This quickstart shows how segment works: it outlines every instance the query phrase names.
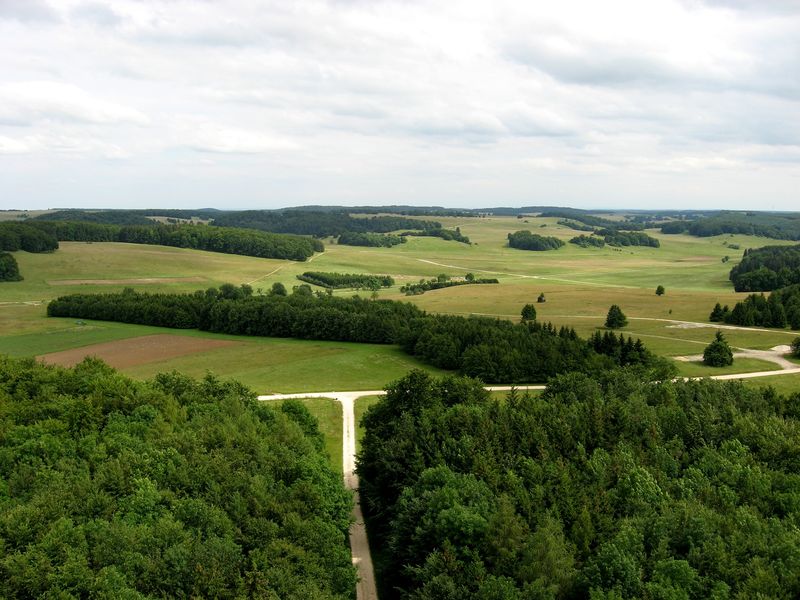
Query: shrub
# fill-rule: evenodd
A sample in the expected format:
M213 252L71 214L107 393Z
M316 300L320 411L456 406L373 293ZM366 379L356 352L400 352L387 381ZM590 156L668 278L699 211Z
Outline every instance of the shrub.
M730 366L733 362L733 353L728 343L721 332L717 331L715 338L705 349L703 353L703 362L708 366L717 367Z
M624 327L628 324L626 316L618 305L614 304L609 309L605 325L608 328L612 329Z

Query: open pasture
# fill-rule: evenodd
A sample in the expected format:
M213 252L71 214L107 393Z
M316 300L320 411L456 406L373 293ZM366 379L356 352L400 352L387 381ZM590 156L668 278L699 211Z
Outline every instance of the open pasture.
M448 229L457 227L474 242L470 245L424 237L412 237L404 244L390 248L348 247L325 239L325 251L306 262L283 261L174 248L116 243L63 243L55 254L15 253L25 280L0 286L0 352L31 356L165 331L153 328L113 323L76 324L73 320L45 318L46 301L67 293L117 291L126 287L157 292L187 292L230 283L251 285L258 292L266 293L276 281L290 289L300 283L295 276L308 270L392 275L396 287L378 292L378 297L413 302L427 311L517 319L525 303L534 303L540 320L573 327L584 337L602 327L610 304L620 304L630 323L620 332L642 339L650 350L665 356L696 354L713 338L715 326L706 321L715 302L732 305L746 295L734 293L727 274L746 248L789 243L738 234L703 238L647 232L661 241L660 249L640 247L585 249L569 244L555 251L537 252L507 248L507 234L522 229L568 241L581 232L557 224L557 218L469 217L437 217ZM239 339L237 346L209 350L128 367L124 370L137 377L148 377L161 370L178 369L201 377L207 370L239 379L260 392L379 388L419 364L396 348L290 340ZM438 275L462 276L469 272L501 281L497 285L461 286L408 297L398 291L402 285ZM725 329L725 334L733 347L763 350L792 342L794 331ZM775 365L750 359L736 361L734 369L743 372L767 370ZM678 363L681 373L688 376L718 374L718 370L689 363ZM209 333L169 331L178 335L198 335L215 338ZM335 295L372 294L350 290L336 290ZM660 298L654 294L656 285L664 285L667 293ZM544 292L547 302L535 303L539 294Z

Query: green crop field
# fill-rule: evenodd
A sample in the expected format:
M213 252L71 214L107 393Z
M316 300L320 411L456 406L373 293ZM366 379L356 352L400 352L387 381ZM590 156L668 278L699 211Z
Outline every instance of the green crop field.
M257 291L266 291L277 281L290 288L301 283L295 277L306 270L392 275L397 285L377 293L379 298L407 300L428 311L518 319L522 306L544 292L547 302L536 304L539 320L573 327L584 337L602 327L609 305L620 304L630 322L621 332L641 339L652 351L667 357L700 354L716 330L706 319L715 302L732 305L745 296L734 292L728 278L729 269L739 261L744 249L785 243L770 239L739 235L700 238L647 231L662 242L660 248L641 247L586 249L569 244L555 251L536 252L507 248L507 234L522 229L567 240L581 233L556 223L557 219L529 217L440 217L445 227L457 227L474 242L470 245L424 237L410 237L407 243L391 248L350 247L325 241L325 251L306 262L272 260L183 249L129 244L64 242L54 254L15 253L24 281L0 284L0 352L20 356L31 356L164 331L162 329L112 323L78 323L69 319L47 319L46 301L66 293L116 291L126 288L182 293L227 283L248 283ZM416 367L435 372L393 347L294 340L235 338L241 344L123 368L131 376L145 378L164 370L176 369L201 377L208 369L221 376L237 378L261 393L378 388ZM402 285L439 275L463 276L470 271L479 277L496 277L500 284L452 287L406 298L399 290ZM791 343L797 333L786 330L731 330L724 331L732 347L764 350ZM776 365L752 359L739 359L731 369L711 369L695 363L677 362L681 374L687 376L768 370ZM174 334L218 339L227 337L198 332L168 330ZM657 284L667 288L664 297L654 295ZM786 389L800 390L800 376L793 389L790 375ZM355 295L355 290L336 290L337 295ZM731 250L727 244L739 244L740 250Z

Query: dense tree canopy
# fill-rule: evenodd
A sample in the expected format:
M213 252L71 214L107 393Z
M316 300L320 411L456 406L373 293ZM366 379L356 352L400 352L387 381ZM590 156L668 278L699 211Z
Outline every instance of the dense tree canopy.
M724 234L738 234L762 236L774 239L793 240L800 240L800 215L794 214L781 214L758 212L740 212L726 211L719 214L708 216L692 221L684 221L670 222L662 227L663 233L679 233L686 231L695 236L706 237Z
M321 241L295 235L275 234L246 229L213 227L202 225L123 225L62 221L33 221L30 225L49 234L62 241L121 242L160 245L258 257L304 261L316 252L322 252L324 247Z
M210 376L199 382L174 373L159 375L150 383L136 383L91 358L69 371L0 357L0 598L233 598L352 599L356 579L346 538L352 500L324 453L322 439L313 417L297 402L280 408L257 403L252 393L236 383L224 383Z
M526 250L540 251L544 251L557 249L565 245L563 241L555 237L534 234L527 230L523 230L508 234L508 243L509 247Z
M15 251L22 250L33 253L52 252L58 248L58 241L56 237L28 223L6 222L0 223L0 251Z
M735 291L770 291L790 285L800 283L800 245L795 246L769 246L745 251L741 262L732 268L729 276L734 285Z
M588 236L583 234L572 238L569 242L583 248L597 247L600 248L604 247L606 242L603 238L594 236Z
M574 374L554 378L541 398L512 393L504 401L490 398L477 381L453 378L436 380L418 371L391 385L386 396L367 411L363 421L366 431L358 461L362 495L383 586L383 598L457 600L465 598L538 599L691 599L800 598L800 452L800 394L786 400L767 390L751 390L739 384L707 381L647 384L634 374L617 370L598 380Z
M767 298L762 294L752 294L736 304L732 310L728 310L727 306L723 309L718 309L718 305L714 307L710 316L711 321L723 321L730 324L745 326L774 327L783 328L788 325L793 329L800 329L800 285L793 285L772 292Z
M598 232L598 235L601 235L606 243L611 246L621 247L630 246L641 246L659 248L661 244L659 240L639 231L628 232L611 229L606 229Z
M382 287L390 287L394 285L394 280L391 276L385 275L357 274L346 274L327 272L313 272L309 271L297 276L298 279L314 285L332 289L355 288L378 289Z
M344 232L338 238L338 244L355 246L378 247L391 247L402 243L406 243L406 237L397 235L365 232Z

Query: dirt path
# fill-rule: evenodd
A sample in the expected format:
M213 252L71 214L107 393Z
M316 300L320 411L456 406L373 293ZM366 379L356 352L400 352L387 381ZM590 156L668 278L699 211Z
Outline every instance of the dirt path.
M737 351L733 353L733 358L752 358L774 363L780 366L782 371L790 371L799 367L798 365L788 360L785 356L791 351L791 347L787 345L776 346L769 350L756 350L741 348L736 348ZM702 361L703 355L692 355L690 356L675 356L675 360L685 362Z

